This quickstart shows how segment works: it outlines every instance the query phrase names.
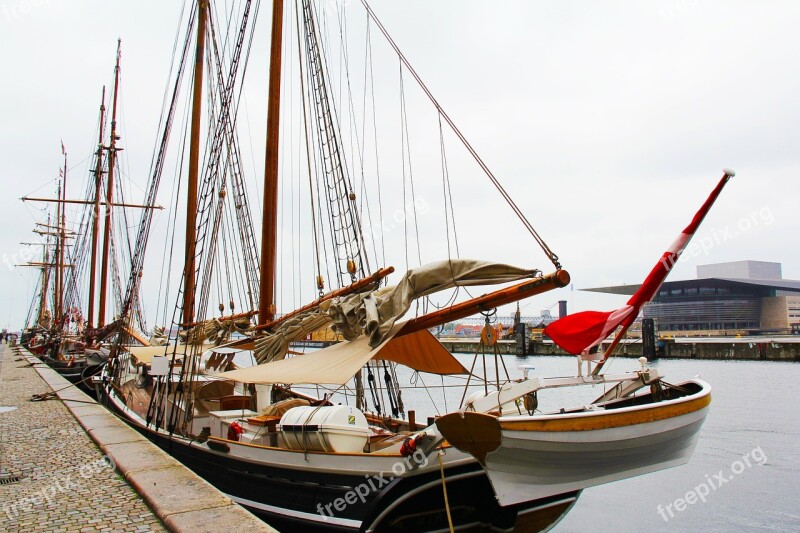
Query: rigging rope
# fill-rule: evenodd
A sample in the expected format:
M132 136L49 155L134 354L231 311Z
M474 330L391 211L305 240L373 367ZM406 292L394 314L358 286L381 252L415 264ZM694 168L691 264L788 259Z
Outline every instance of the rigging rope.
M480 167L500 194L556 268L560 270L561 266L557 255L549 247L534 228L514 201L477 152L444 110L406 58L370 6L366 0L361 0L368 14L376 24L383 34L403 65L407 68L425 94Z
M317 283L318 294L322 297L324 290L324 281L322 277L322 271L320 263L320 250L317 220L315 209L314 192L311 164L310 143L311 145L305 94L306 95L301 47L299 15L298 10L297 3L295 3L295 16L296 28L298 61L300 70L300 82L302 109L306 151L306 157L310 198L311 218L315 261L316 265Z

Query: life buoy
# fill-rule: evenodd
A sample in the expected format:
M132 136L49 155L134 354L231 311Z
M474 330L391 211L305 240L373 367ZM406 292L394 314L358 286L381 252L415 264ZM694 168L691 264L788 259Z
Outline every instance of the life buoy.
M403 457L407 457L413 455L416 451L418 447L419 442L422 438L422 434L417 434L417 435L406 438L403 442L400 449L400 453Z
M243 432L243 429L239 423L234 420L230 425L228 429L227 436L228 440L239 441L240 437Z

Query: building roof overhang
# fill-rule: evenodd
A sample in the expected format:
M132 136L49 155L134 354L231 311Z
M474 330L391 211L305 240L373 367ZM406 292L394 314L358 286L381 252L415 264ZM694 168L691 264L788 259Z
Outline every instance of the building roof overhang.
M662 285L662 289L677 289L697 287L744 287L764 291L778 290L800 293L800 280L768 280L725 278L703 278L699 279L672 281L666 282ZM583 291L622 295L632 295L640 288L641 284L579 289Z

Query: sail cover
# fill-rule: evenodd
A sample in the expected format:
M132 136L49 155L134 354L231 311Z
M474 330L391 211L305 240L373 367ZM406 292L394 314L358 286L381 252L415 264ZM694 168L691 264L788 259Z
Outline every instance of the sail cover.
M516 281L538 275L541 271L534 269L525 269L504 264L468 259L451 259L425 265L407 271L397 285L385 287L367 294L358 294L335 300L328 311L333 318L333 329L351 341L363 333L369 337L371 346L376 347L386 340L396 321L406 313L415 299L457 286L489 285Z
M346 383L371 359L385 359L394 361L419 371L443 374L467 373L466 369L426 330L395 338L395 334L400 331L404 323L398 323L389 333L384 341L377 348L370 347L368 336L362 336L352 341L345 341L315 352L256 366L220 373L214 377L246 383L261 384L331 384L342 385Z
M424 265L408 271L397 285L384 287L375 291L359 293L344 297L334 298L290 318L268 333L255 339L254 356L259 363L267 363L284 358L291 342L304 339L307 335L331 325L332 329L347 340L352 341L365 334L369 337L369 346L376 347L386 340L395 322L407 312L415 299L457 286L487 285L504 283L537 276L542 272L536 269L525 269L508 265L470 259L452 259ZM238 346L247 341L234 341L223 346Z

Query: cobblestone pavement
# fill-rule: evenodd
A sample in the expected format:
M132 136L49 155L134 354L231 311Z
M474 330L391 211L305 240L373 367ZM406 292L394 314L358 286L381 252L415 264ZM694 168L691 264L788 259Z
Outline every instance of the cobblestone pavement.
M31 395L51 391L49 387L26 361L8 346L0 343L0 473L21 477L20 483L0 484L0 531L15 532L46 531L51 532L162 532L167 530L140 497L115 470L109 461L59 400L29 402Z

